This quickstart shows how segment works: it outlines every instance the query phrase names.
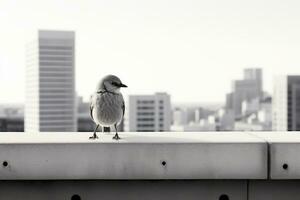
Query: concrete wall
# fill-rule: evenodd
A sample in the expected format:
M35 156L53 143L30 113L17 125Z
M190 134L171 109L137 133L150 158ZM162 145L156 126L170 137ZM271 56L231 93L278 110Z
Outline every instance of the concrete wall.
M121 133L122 140L116 141L112 140L110 134L100 135L99 140L88 140L90 133L45 133L35 136L31 134L7 133L0 134L0 199L10 200L25 199L52 199L88 200L101 199L105 200L116 199L126 199L130 200L141 199L175 199L192 200L196 199L215 200L241 200L245 199L262 200L277 200L282 199L295 200L300 198L300 158L298 154L300 147L300 133L252 133L239 133L219 132L212 133Z

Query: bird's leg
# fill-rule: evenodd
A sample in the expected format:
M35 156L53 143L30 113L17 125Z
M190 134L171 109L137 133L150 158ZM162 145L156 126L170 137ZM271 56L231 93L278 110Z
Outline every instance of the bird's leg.
M114 125L116 132L116 133L114 137L112 138L116 140L122 139L118 136L117 125L117 124Z
M96 128L95 128L93 136L89 137L89 139L98 139L98 137L96 133L99 126L99 124L97 124Z

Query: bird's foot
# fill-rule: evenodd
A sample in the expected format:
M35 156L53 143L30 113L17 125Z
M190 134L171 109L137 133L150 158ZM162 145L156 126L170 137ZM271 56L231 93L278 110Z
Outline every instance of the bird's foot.
M114 137L112 139L116 140L120 140L121 139L117 133L116 133Z
M98 139L98 137L95 133L93 136L89 137L89 139L93 140Z

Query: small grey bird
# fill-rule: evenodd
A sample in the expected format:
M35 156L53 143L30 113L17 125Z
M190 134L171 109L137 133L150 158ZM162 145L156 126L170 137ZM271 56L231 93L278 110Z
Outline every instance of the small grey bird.
M89 139L94 139L98 138L96 133L99 126L99 124L102 128L102 130L106 127L114 126L116 131L116 135L112 138L116 140L120 139L118 133L117 126L122 120L124 116L125 110L125 106L123 97L120 91L120 87L126 87L117 76L111 75L107 75L98 84L96 92L92 95L91 99L90 110L90 115L93 120L96 124L96 128L95 128L93 136L89 137Z

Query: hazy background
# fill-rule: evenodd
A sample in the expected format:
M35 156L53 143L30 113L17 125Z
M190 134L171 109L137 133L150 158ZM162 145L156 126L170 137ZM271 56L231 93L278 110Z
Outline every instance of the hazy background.
M171 94L173 102L225 102L225 93L230 91L230 80L242 78L242 69L248 67L261 67L264 72L264 86L267 91L272 92L272 77L276 74L300 74L300 61L299 57L300 47L300 2L291 0L280 1L270 0L262 0L242 1L226 0L195 1L187 0L175 1L159 0L155 1L121 0L102 1L50 0L38 1L28 0L24 1L0 0L0 24L1 28L0 47L0 103L24 103L25 75L25 45L39 29L72 30L76 31L76 89L79 95L83 95L86 100L93 91L97 82L104 74L117 74L129 87L124 94L145 93L150 93L158 91L165 91Z

